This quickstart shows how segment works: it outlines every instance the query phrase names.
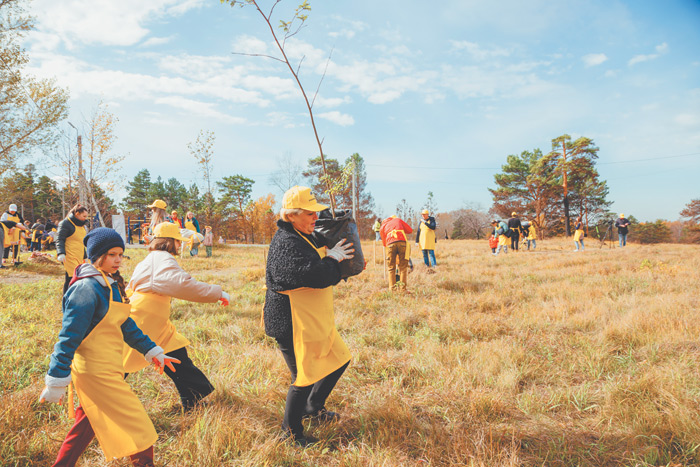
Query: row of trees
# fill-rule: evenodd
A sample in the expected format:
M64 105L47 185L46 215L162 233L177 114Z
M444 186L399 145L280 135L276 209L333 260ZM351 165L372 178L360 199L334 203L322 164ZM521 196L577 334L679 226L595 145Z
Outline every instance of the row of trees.
M197 141L189 146L204 173L205 191L201 192L196 183L187 187L174 178L164 180L159 176L153 181L149 171L143 168L126 186L127 194L119 206L127 216L145 219L148 215L148 206L156 199L166 200L169 212L176 209L183 218L188 211L195 213L201 223L211 225L222 236L244 242L256 243L269 241L276 228L275 223L275 196L271 194L252 200L254 180L239 174L224 177L220 180L214 180L212 176L213 161L212 150L213 134L202 132ZM373 220L374 201L367 189L364 161L359 154L352 154L342 166L337 159L326 157L326 165L329 175L328 179L335 188L335 197L338 208L352 209L353 193L355 197L358 227L363 234L369 234ZM320 157L308 160L308 167L300 174L314 191L320 203L328 203L328 194L325 190L326 179L321 174ZM296 183L299 175L283 177L276 173L278 180L287 179L286 183L279 185L280 190L285 191ZM351 179L353 171L355 175L354 192Z
M581 137L573 141L571 137L565 134L552 140L552 150L544 155L540 149L524 151L519 155L508 155L506 164L502 166L502 172L493 176L497 187L489 190L492 194L494 203L492 211L502 217L509 218L512 211L532 221L542 236L563 233L570 236L572 224L571 218L579 215L583 217L586 225L595 224L610 217L607 182L601 180L595 165L598 158L598 149L591 138Z

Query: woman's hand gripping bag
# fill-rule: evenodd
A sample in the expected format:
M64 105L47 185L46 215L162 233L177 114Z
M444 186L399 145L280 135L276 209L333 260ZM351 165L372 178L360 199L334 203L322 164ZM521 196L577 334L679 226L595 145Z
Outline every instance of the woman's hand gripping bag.
M315 232L327 239L327 244L333 246L342 239L346 239L346 243L353 243L354 253L353 258L340 262L341 278L346 279L352 276L360 274L365 268L365 262L358 230L355 220L353 219L351 210L335 210L336 217L333 219L329 208L319 213L319 217L315 224Z

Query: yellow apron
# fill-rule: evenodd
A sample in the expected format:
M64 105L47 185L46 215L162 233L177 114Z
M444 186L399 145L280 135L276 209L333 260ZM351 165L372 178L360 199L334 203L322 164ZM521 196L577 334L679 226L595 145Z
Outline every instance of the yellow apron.
M501 246L507 246L508 242L508 237L505 236L507 235L501 234L498 238L499 240L498 245Z
M184 225L184 228L190 230L194 232L197 232L197 230L193 222L189 221L186 221Z
M153 293L128 291L131 307L131 317L144 334L148 335L157 345L161 346L166 353L189 345L190 341L180 334L170 320L171 305L171 297ZM124 345L123 363L125 371L129 373L138 371L149 365L140 353L127 345Z
M536 240L537 238L536 231L534 225L531 224L529 228L529 233L527 239L530 240Z
M324 378L350 361L351 357L350 351L340 336L335 326L333 302L333 286L322 289L304 287L288 291L279 292L289 296L290 300L293 329L293 342L297 371L297 377L293 384L300 387L309 386ZM316 248L307 238L297 231L316 251L321 258L326 257L325 248Z
M2 247L5 248L9 247L11 245L10 232L13 229L8 229L6 225L1 223L0 224L4 232L4 238Z
M124 370L121 359L124 343L121 326L129 316L130 305L112 301L112 290L109 286L109 309L105 316L77 348L72 365L72 380L81 405L88 418L107 460L133 455L146 449L154 444L158 436L143 406L124 379ZM102 274L108 284L106 276Z
M75 232L70 236L65 239L65 243L64 245L66 257L64 263L64 268L69 277L73 276L76 267L84 262L85 247L83 241L83 240L87 233L84 226L77 227L70 218L66 219L73 224L75 228Z
M421 222L420 226L419 245L422 250L435 250L435 231L429 228L425 223Z
M12 245L18 245L20 237L20 229L16 227L11 234L8 241L7 235L5 241ZM16 214L11 216L8 212L8 216L6 220L16 222L18 225L20 222L20 217Z
M580 229L578 230L576 230L574 236L574 241L577 242L583 237L584 231L585 230Z

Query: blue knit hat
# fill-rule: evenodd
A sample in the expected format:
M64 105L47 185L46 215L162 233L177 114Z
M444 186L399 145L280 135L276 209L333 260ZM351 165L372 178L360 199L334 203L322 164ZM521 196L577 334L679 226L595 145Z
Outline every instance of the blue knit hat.
M117 247L126 248L123 240L119 233L113 229L104 227L99 227L89 232L85 237L83 241L87 249L87 255L90 261L94 263L99 257L108 252L112 248Z

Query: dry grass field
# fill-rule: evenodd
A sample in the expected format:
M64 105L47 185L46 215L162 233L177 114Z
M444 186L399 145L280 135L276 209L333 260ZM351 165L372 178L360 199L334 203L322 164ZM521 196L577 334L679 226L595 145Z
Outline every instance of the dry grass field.
M185 258L181 264L198 279L221 284L232 296L231 307L174 302L174 320L180 332L192 340L191 354L217 388L208 405L183 415L172 383L150 369L128 377L161 435L155 447L157 466L593 466L671 466L700 465L700 320L698 316L698 285L700 281L700 248L687 245L630 245L625 249L600 249L590 240L585 252L573 253L573 242L557 239L538 242L538 250L492 256L485 241L439 241L437 273L428 274L414 245L415 270L409 277L410 295L389 293L384 284L380 246L373 265L372 243L363 245L369 262L366 272L335 287L337 327L353 353L353 360L329 401L329 408L343 414L340 423L308 428L323 443L303 451L277 440L290 376L279 353L260 327L264 280L263 247L215 249L214 258ZM71 423L63 406L36 403L60 324L61 271L58 266L25 264L17 270L0 270L0 465L5 466L50 466ZM127 466L127 461L106 462L94 442L78 464L84 466ZM127 278L146 250L128 250L123 273Z

